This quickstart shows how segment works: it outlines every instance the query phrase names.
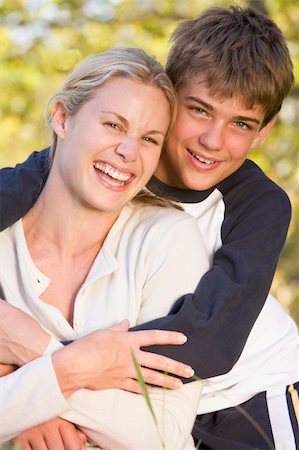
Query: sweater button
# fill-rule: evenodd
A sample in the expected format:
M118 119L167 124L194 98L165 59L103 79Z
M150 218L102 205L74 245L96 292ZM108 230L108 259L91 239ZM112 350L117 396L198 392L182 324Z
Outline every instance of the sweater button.
M80 328L82 328L84 325L84 320L79 318L75 320L75 325Z

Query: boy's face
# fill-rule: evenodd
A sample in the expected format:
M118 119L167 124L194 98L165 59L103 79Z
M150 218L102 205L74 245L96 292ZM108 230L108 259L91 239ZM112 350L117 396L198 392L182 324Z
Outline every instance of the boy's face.
M192 79L178 91L178 114L176 123L170 134L155 174L162 181L177 188L197 190L206 190L218 183L233 173L243 164L250 149L259 144L274 124L275 118L261 130L260 128L264 118L262 107L255 107L247 110L237 98L232 98L224 100L211 96L203 76L197 76Z

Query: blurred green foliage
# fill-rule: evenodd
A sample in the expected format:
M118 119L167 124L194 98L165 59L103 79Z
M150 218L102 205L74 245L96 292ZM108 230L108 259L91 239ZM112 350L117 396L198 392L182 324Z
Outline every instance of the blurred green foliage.
M50 143L50 135L44 126L43 113L47 98L57 89L65 75L78 60L91 53L96 53L114 46L131 46L140 47L153 54L164 64L169 46L168 40L171 32L179 20L194 17L211 4L209 0L0 0L0 115L1 127L0 166L12 165L24 159L33 150L40 149ZM292 0L214 1L213 5L227 6L231 4L255 7L265 12L277 22L287 39L295 67L296 85L284 105L274 129L260 148L253 151L251 157L265 170L268 175L288 192L293 206L293 217L286 246L283 252L272 288L273 292L299 322L299 259L298 221L299 214L298 159L299 97L299 4Z

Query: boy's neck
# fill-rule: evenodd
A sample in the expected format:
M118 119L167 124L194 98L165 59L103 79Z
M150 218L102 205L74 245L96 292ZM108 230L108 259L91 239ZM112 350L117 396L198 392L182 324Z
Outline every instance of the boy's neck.
M175 178L171 176L171 172L169 170L169 162L168 162L164 152L162 152L158 165L154 173L154 175L158 180L167 185L174 188L181 188L179 181L179 176Z

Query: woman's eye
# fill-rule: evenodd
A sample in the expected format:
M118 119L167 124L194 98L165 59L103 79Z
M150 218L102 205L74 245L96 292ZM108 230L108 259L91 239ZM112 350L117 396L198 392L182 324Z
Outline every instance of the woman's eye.
M152 138L148 136L146 136L142 139L147 142L155 145L159 145L159 142Z
M119 130L120 129L119 125L118 125L115 123L111 122L107 122L104 124L113 129Z

